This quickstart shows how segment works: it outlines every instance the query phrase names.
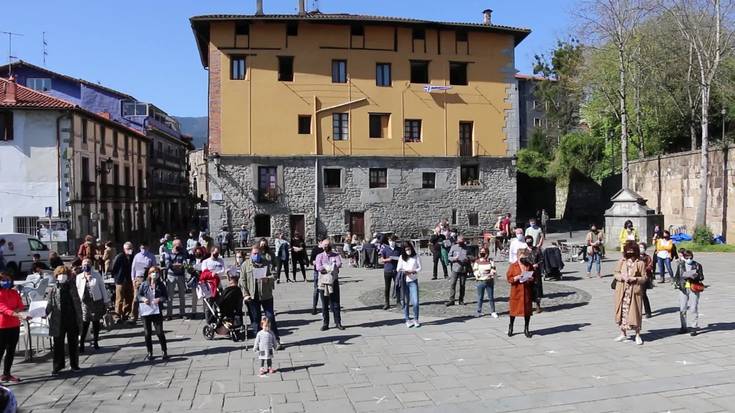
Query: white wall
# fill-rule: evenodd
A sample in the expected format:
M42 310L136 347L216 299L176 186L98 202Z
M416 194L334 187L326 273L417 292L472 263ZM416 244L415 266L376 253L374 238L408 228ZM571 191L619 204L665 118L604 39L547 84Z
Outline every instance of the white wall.
M59 203L58 196L58 156L56 142L57 125L55 120L63 114L57 111L43 110L14 110L14 140L5 142L0 140L0 232L13 232L14 216L44 216L44 207L53 207L53 215L58 216Z

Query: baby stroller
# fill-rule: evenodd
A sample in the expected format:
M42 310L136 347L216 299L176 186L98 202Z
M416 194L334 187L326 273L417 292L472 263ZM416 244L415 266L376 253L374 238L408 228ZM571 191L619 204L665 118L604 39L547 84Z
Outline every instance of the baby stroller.
M204 301L209 310L211 315L207 321L207 324L203 327L202 332L203 336L208 340L212 340L217 336L228 336L234 342L246 342L247 336L247 329L242 322L242 312L229 315L223 314L219 306L214 299L206 298Z

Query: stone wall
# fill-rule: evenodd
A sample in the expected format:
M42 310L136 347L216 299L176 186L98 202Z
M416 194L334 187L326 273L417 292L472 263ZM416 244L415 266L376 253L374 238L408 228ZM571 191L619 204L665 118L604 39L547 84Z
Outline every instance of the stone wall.
M689 234L693 231L697 205L700 194L699 185L699 170L700 152L694 151L644 159L630 163L630 186L632 190L648 200L648 206L664 214L666 227L686 225ZM735 241L735 212L732 207L735 203L735 179L733 168L735 161L735 146L731 146L727 149L719 149L710 151L709 185L707 189L708 204L707 213L707 224L715 234L722 234L731 242ZM722 233L726 227L726 234Z
M456 227L462 232L476 234L495 225L498 215L508 212L516 213L516 172L509 158L436 158L318 157L319 183L318 198L314 200L316 157L273 158L255 157L223 157L220 172L210 174L210 193L221 193L223 201L210 202L210 230L219 229L223 222L235 227L244 224L252 230L255 216L259 214L271 215L271 235L281 231L289 233L289 215L304 215L306 238L313 241L316 236L343 234L349 230L349 212L365 213L365 228L368 233L378 231L394 232L403 237L415 237L431 229L442 218L450 219L456 209ZM265 204L257 202L257 167L266 165L278 166L279 202ZM459 187L460 164L477 164L480 171L480 185L476 187ZM322 188L323 168L338 168L342 170L342 188ZM369 188L369 168L387 168L388 188ZM436 172L436 189L422 189L422 172ZM478 213L479 226L469 226L469 213ZM315 224L315 200L318 203L318 228Z

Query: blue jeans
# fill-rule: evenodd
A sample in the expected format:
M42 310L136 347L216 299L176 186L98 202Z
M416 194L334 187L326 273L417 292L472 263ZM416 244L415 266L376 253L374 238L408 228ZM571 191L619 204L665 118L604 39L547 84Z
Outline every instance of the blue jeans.
M419 291L418 280L414 280L416 281L406 282L406 288L407 290L404 294L403 305L404 315L405 321L409 321L409 309L410 305L413 305L414 321L419 322Z
M251 314L251 327L254 334L256 334L260 329L260 325L261 317L264 316L268 318L271 324L271 330L277 339L279 339L279 335L276 321L274 313L274 301L272 298L268 300L260 300L258 301L254 300L248 303Z
M482 307L485 293L487 291L488 301L490 308L491 313L496 313L494 298L494 280L488 280L486 281L477 281L477 313L482 315Z
M671 258L663 258L657 257L658 267L660 269L661 279L662 282L665 278L665 268L669 273L670 277L672 280L674 276L671 265Z
M593 265L594 263L596 271L598 275L601 274L601 256L599 252L598 252L588 255L587 269L587 273L591 273Z

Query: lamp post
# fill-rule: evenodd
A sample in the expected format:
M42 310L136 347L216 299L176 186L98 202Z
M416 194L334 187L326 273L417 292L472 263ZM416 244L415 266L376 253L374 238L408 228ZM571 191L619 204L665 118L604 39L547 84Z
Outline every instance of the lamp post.
M721 111L722 119L722 144L724 145L726 144L725 139L725 134L726 120L725 116L727 115L727 110L724 108L723 107Z
M96 212L92 218L97 221L97 238L101 239L102 232L101 215L101 193L102 186L100 181L102 176L106 176L112 169L114 165L112 158L108 158L107 160L101 162L100 166L96 166L95 170L97 178L96 180L98 188L96 192Z

